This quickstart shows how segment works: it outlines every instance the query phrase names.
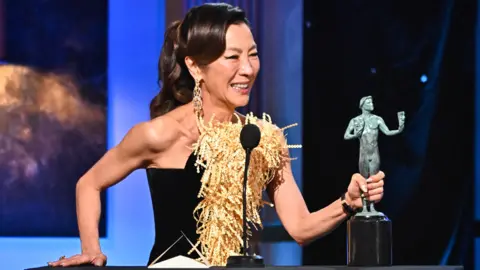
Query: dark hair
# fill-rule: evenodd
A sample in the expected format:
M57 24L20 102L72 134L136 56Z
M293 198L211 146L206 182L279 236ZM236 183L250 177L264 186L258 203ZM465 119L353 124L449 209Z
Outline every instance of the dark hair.
M163 46L158 65L159 84L161 83L161 91L152 100L150 104L150 116L152 119L168 112L179 106L187 103L191 101L193 97L194 80L188 70L184 61L186 56L190 57L199 65L207 65L219 58L225 52L226 42L226 33L229 26L233 24L238 24L242 23L249 24L244 11L239 8L223 3L210 3L192 8L186 15L183 21L175 21L168 27L165 33Z

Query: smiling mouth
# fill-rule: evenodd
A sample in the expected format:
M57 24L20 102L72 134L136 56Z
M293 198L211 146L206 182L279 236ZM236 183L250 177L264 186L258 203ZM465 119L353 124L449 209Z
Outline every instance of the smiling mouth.
M243 84L237 83L233 84L231 84L231 86L235 91L240 93L243 94L248 94L250 90L249 85L250 84L241 83Z
M240 84L234 83L236 84L231 84L232 88L236 89L237 90L244 90L248 89L249 85L250 84Z

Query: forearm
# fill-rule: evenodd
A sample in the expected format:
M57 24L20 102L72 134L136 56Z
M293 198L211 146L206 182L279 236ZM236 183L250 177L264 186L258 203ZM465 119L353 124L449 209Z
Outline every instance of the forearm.
M96 253L101 251L99 240L98 226L100 217L101 208L100 191L93 187L88 185L81 181L78 182L76 189L76 197L77 217L81 242L81 248L83 253L88 252Z
M388 136L398 135L397 134L401 133L402 130L398 129L399 130L389 130L384 133Z
M305 245L317 239L327 235L332 231L346 219L348 215L344 212L341 201L342 200L338 199L326 207L325 207L315 212L311 213L302 220L298 229L298 241L301 245Z
M348 140L358 137L357 134L345 133L344 135L344 139L347 140Z

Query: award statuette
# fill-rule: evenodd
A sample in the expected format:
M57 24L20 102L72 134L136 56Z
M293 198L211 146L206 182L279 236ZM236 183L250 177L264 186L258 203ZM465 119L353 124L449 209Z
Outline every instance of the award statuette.
M348 266L387 266L392 264L392 227L391 222L386 215L376 210L373 202L368 201L366 197L362 193L363 208L352 216L347 222L347 239L348 243L347 262ZM404 128L405 116L405 112L398 112L399 129L395 130L389 130L382 118L371 113L374 109L373 100L371 96L367 96L360 99L359 107L363 113L350 120L343 139L348 140L358 138L360 142L359 161L359 172L365 179L379 172L380 163L380 159L378 147L378 137L379 131L388 136L396 135L402 132Z

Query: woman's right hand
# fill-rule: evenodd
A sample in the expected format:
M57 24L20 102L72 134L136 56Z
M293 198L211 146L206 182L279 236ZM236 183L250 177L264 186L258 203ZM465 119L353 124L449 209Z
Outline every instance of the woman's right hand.
M86 264L90 264L96 266L105 266L107 261L107 257L102 253L101 252L97 253L84 253L72 256L73 257L65 258L61 257L60 259L54 262L49 262L48 265L54 267L59 267L74 266Z

